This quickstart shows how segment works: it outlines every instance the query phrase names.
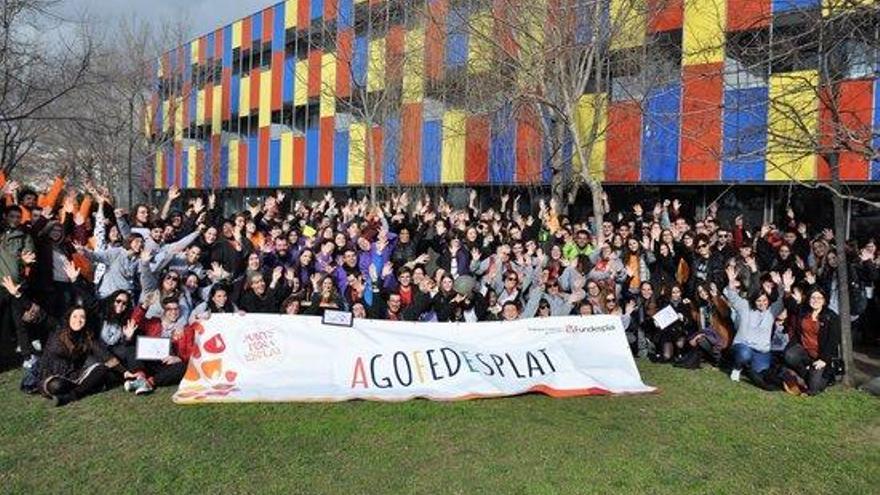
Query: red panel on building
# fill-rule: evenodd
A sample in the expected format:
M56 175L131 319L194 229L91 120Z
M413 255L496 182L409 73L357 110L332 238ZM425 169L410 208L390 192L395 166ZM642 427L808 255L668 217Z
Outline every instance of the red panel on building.
M626 102L612 103L609 107L607 135L606 165L605 178L606 182L637 182L640 176L641 110L637 101L628 101Z
M212 171L211 178L212 178L211 189L221 187L220 181L221 177L221 151L222 145L221 134L211 136L212 141L211 154Z
M283 80L285 68L285 53L282 51L272 53L272 88L271 107L272 111L281 111L283 94Z
M390 28L386 36L386 58L385 62L386 76L386 84L397 85L402 81L404 54L404 42L405 31L402 25L395 25Z
M272 42L274 30L274 18L275 8L274 6L270 6L263 11L262 16L262 27L261 40L263 43Z
M648 0L649 32L657 32L681 29L683 21L683 0Z
M305 30L309 26L311 22L310 13L310 0L298 0L297 13L297 30Z
M252 46L252 17L248 16L242 20L241 33L241 52L250 51Z
M475 115L468 118L466 125L466 155L465 182L469 184L483 184L488 183L489 157L490 122L488 117L481 115Z
M321 70L322 56L323 54L321 50L313 50L308 53L308 97L316 97L320 95L321 87Z
M224 68L222 71L222 83L223 85L221 111L223 120L227 121L231 119L231 82L232 68Z
M853 137L843 142L839 156L840 180L855 181L865 181L870 179L870 163L865 153L871 145L872 132L873 80L853 80L840 83L838 89L838 100L835 105L839 115L839 123L835 124L831 109L825 103L831 100L825 97L821 98L820 119L821 146L826 149L832 149L836 125L841 136L847 135ZM818 162L818 180L830 180L831 172L827 161L820 155Z
M514 57L518 51L516 43L513 36L511 27L513 23L507 20L507 16L510 11L507 5L507 0L493 0L493 18L501 22L494 22L493 34L498 41L498 45L507 56Z
M305 151L306 145L304 136L294 136L293 143L293 182L295 186L302 186L305 182Z
M445 31L446 0L437 0L428 4L428 10L429 18L426 22L426 36L425 67L427 78L431 80L438 80L442 78L443 74L445 47Z
M182 186L183 181L182 177L183 171L183 157L182 142L179 141L174 143L174 185L178 186L178 187Z
M723 97L723 63L683 66L683 79L681 129L680 175L681 181L717 181L720 177L720 165Z
M516 140L516 174L515 181L521 183L532 183L541 179L541 166L542 150L541 131L538 117L530 107L524 107L519 113L517 117Z
M337 0L323 0L323 17L325 21L331 21L336 19L337 15L338 7Z
M250 110L255 111L259 109L261 85L261 78L264 77L262 73L262 69L255 67L250 73L249 101L250 105ZM269 74L264 76L269 78Z
M198 39L197 50L197 61L198 65L203 66L205 63L207 48L207 42L206 35Z
M374 180L374 171L375 173L375 183L379 184L383 183L383 175L382 171L383 157L383 129L379 126L374 126L369 134L372 139L372 150L368 151L367 143L364 143L364 150L366 154L365 165L365 184L371 184ZM371 155L375 157L375 165L372 165Z
M422 103L409 103L403 105L401 123L401 150L399 180L400 184L415 184L420 181L421 145L422 121Z
M353 29L346 29L338 33L337 42L338 51L337 56L336 81L336 95L339 97L349 96L351 92L351 71L352 53Z
M196 168L195 173L195 184L189 184L189 188L195 188L199 189L203 188L204 182L204 149L196 149L196 157L190 157L190 160L195 160L195 164Z
M269 127L264 127L259 129L258 134L259 145L258 156L258 174L257 179L259 187L265 187L269 185L269 164L270 142L271 133Z
M333 176L333 146L335 130L335 118L332 116L320 118L319 129L319 173L318 177L319 185L324 186L328 186L332 184Z
M727 31L740 31L760 28L768 26L771 18L771 0L727 0Z
M213 102L213 84L205 84L204 89L204 105L202 114L202 118L205 124L209 126L212 122Z

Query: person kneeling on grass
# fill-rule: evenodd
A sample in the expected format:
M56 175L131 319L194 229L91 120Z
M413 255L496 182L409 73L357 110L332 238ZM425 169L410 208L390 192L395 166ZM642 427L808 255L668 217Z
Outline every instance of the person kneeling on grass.
M772 304L766 292L759 292L747 301L739 295L737 289L739 285L734 267L728 266L726 271L729 282L723 293L737 314L737 332L731 348L734 362L730 377L734 381L739 381L742 369L748 367L749 377L754 384L766 390L776 390L780 388L770 371L771 367L771 357L770 348L773 326L776 318L784 308L782 292ZM790 271L786 271L782 280L787 291L795 279ZM772 276L781 293L780 276L774 272Z
M161 317L148 319L144 316L155 295L146 297L144 302L135 309L133 317L142 335L154 338L168 338L172 342L170 355L160 361L136 361L135 372L126 374L125 391L133 391L137 395L149 394L157 387L178 385L184 376L189 358L195 350L194 335L194 327L181 318L179 300L175 297L164 298L161 303L163 313Z
M62 406L91 394L100 392L112 384L113 380L112 368L119 365L118 360L107 353L92 334L86 327L86 310L80 306L74 306L67 313L64 320L58 325L58 329L49 337L44 353L39 362L39 374L42 392L46 397L54 400L56 406Z

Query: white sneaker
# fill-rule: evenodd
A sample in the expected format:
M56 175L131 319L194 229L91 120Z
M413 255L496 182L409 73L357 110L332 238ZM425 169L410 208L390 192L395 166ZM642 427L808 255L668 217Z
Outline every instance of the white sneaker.
M36 364L38 360L37 356L32 354L29 358L22 363L22 367L26 370L31 370Z
M125 391L130 392L134 392L144 385L147 381L143 378L135 378L137 379L130 380L126 380L123 387Z
M135 395L144 395L152 393L154 389L146 380L143 380L141 385L135 390Z
M730 376L731 380L735 382L739 382L740 380L741 370L737 369L733 369L735 370L732 370Z

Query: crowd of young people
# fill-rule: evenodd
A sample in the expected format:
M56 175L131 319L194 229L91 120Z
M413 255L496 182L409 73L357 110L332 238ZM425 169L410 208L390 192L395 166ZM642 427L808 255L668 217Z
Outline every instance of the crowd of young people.
M219 313L319 314L328 308L350 311L355 317L392 320L472 322L567 315L619 315L635 356L695 369L706 363L725 369L736 382L744 376L761 388L816 395L833 382L840 371L840 335L837 240L827 226L811 225L788 210L779 224L747 225L740 215L725 225L713 204L699 215L676 199L614 207L603 197L605 213L602 225L592 225L591 216L570 217L552 200L521 206L520 197L481 198L472 190L467 204L454 206L438 197L391 193L382 201L339 199L329 192L319 201L304 201L281 191L240 212L224 212L213 193L188 194L172 187L161 207L138 204L130 212L116 208L105 187L68 192L59 179L45 195L7 182L0 248L0 321L26 370L23 388L41 393L60 406L119 384L137 395L180 382L194 349L193 324ZM868 337L878 320L878 305L873 290L878 278L878 258L874 239L846 241L853 325ZM173 350L163 361L139 361L134 350L137 336L169 337Z

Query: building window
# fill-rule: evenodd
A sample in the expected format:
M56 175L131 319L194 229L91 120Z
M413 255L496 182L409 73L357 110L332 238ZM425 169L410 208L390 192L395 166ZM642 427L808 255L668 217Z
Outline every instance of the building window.
M769 64L769 30L765 29L734 32L727 33L724 75L726 88L741 89L766 86L768 82Z

